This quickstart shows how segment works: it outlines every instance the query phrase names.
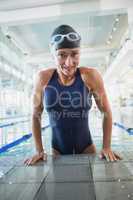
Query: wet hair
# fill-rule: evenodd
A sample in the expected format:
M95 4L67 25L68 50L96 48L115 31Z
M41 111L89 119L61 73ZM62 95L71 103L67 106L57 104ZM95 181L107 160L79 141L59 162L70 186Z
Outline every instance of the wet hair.
M61 25L56 28L55 29L52 34L50 40L50 44L52 48L53 46L55 50L56 50L64 48L75 48L80 47L80 43L81 39L80 35L70 26L68 25ZM59 43L58 42L54 42L53 43L52 38L55 36L59 34L64 35L65 35L69 33L76 33L78 35L78 39L75 41L71 41L67 39L67 36L66 38L65 36L63 41Z

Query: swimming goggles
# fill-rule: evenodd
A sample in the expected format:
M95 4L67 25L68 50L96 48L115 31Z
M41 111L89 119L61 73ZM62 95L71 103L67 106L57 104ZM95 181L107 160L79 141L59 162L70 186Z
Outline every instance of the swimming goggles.
M58 34L53 36L51 40L51 44L57 43L58 44L63 42L65 37L66 39L67 37L67 40L71 42L78 41L81 39L80 35L79 34L74 32L71 32L67 34Z

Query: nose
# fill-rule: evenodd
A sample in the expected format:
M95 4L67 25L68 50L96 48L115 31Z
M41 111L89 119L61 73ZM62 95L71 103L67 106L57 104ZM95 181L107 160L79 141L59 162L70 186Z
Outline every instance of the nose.
M73 66L73 58L72 60L71 56L67 56L66 60L65 61L65 65L69 67L69 66Z

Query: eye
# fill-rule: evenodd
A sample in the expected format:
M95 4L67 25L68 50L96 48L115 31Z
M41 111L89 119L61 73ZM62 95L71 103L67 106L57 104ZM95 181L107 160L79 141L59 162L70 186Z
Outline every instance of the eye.
M58 35L54 38L55 42L57 42L61 40L61 36L59 35Z
M69 34L70 39L75 40L77 40L77 38L75 34Z
M75 57L79 55L79 53L77 52L73 52L72 55L72 57Z
M58 57L62 58L66 58L68 56L64 53L60 53L59 52Z

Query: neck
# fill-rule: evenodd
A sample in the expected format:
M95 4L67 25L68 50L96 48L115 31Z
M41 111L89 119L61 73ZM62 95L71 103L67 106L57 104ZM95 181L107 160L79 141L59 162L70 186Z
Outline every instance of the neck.
M61 71L57 70L58 76L58 78L59 82L63 85L71 85L75 79L75 74L72 76L65 76Z

